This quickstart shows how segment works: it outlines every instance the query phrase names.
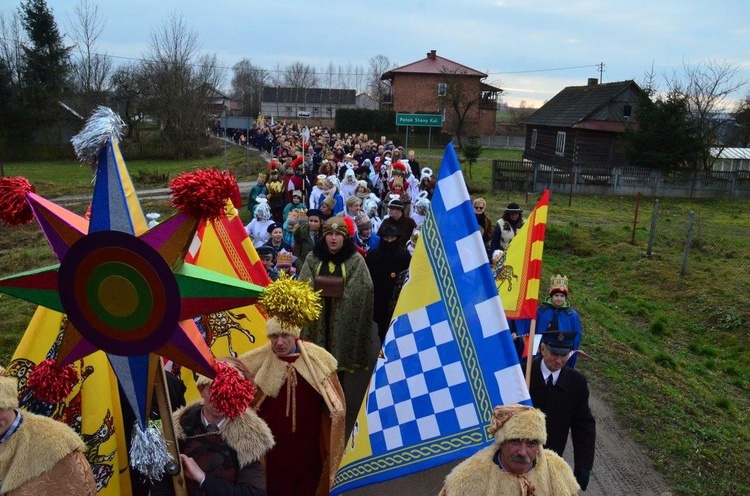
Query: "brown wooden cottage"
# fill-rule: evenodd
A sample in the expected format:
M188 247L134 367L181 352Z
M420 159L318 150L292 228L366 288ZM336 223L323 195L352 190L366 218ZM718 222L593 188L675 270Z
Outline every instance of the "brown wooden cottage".
M633 80L602 84L592 77L586 86L573 86L565 88L525 120L526 132L524 159L549 165L564 166L576 165L609 168L627 165L623 152L623 136L627 125L637 125L634 114L643 91Z

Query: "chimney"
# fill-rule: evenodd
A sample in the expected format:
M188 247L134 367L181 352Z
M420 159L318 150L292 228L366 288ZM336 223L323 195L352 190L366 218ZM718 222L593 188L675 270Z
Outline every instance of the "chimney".
M588 78L587 86L590 87L597 86L598 84L598 79L596 78Z
M436 60L436 50L431 50L431 51L427 53L427 58L431 59L432 60Z

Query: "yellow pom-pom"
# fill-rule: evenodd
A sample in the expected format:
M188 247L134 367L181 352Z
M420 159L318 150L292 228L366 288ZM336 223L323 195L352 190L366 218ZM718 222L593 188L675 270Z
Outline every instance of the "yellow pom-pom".
M322 308L319 295L306 282L293 279L282 272L277 280L267 287L257 303L261 309L270 317L274 318L285 325L302 328L317 320Z

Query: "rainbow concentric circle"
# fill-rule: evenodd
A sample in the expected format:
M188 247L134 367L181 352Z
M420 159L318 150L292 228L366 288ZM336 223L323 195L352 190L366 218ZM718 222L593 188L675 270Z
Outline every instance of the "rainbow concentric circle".
M69 319L84 338L107 353L124 356L142 355L155 351L168 341L178 325L181 298L177 283L171 269L160 254L145 242L129 234L116 231L101 231L87 235L72 245L60 265L58 285L61 301Z

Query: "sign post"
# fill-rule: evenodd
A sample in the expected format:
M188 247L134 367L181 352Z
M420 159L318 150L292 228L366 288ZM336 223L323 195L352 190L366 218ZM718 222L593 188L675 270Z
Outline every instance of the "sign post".
M396 113L396 126L407 126L406 137L406 144L405 148L408 148L409 127L442 127L443 121L443 116L440 114L416 114ZM428 150L430 146L428 141Z

